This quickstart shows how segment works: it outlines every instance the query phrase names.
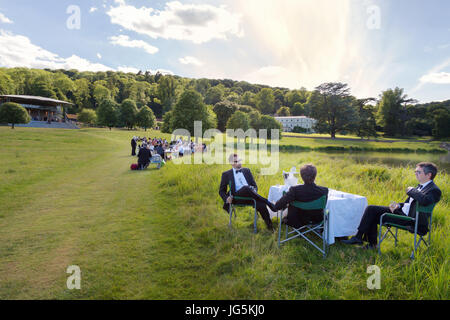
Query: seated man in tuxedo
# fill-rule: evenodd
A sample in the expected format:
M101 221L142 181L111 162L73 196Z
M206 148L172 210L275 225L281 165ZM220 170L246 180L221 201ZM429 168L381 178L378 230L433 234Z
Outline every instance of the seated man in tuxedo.
M138 166L139 170L143 170L147 168L149 165L151 156L150 149L149 145L143 144L143 146L144 147L140 148L138 156Z
M257 193L257 186L249 168L242 168L242 161L236 153L229 156L229 161L232 166L232 169L225 172L222 175L219 191L219 193L224 202L223 209L229 212L229 207L231 203L246 203L253 204L253 202L247 202L233 199L234 196L249 197L256 200L256 208L265 222L269 230L273 232L274 230L270 215L266 206L268 206L271 210L275 211L273 205L265 198L264 198ZM231 190L227 192L228 186L231 180Z
M311 164L306 164L300 170L300 174L304 183L303 185L292 186L286 194L275 204L276 211L285 209L289 203L294 201L307 202L313 201L328 195L328 188L319 186L314 183L317 175L317 170L315 166ZM289 206L287 217L283 218L283 222L288 225L297 229L308 224L315 224L321 222L323 218L322 210L310 210L306 211L293 206Z
M429 162L422 162L416 165L415 174L419 184L417 188L409 187L405 190L408 197L404 203L397 203L393 202L388 206L376 206L372 205L367 207L362 218L358 228L358 232L355 236L348 240L341 241L346 244L363 244L363 239L370 243L364 247L367 249L372 249L376 247L377 243L377 224L379 224L381 215L388 212L399 215L416 218L416 207L418 202L422 206L427 206L438 202L441 197L441 190L434 184L433 180L437 173L437 166ZM428 215L423 213L419 215L418 234L425 235L428 231ZM411 222L398 219L389 218L385 220L399 224L406 225L411 225Z

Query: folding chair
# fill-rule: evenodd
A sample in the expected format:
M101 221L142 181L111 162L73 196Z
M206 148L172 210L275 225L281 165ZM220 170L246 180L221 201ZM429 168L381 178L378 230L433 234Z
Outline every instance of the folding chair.
M284 240L281 240L281 226L282 220L280 216L279 222L278 243L278 248L283 243L289 241L298 237L302 237L318 250L322 253L324 258L326 257L328 249L328 245L329 217L329 211L326 207L327 201L327 196L325 195L320 198L316 200L309 202L303 202L295 201L290 203L289 206L293 206L300 209L305 210L323 210L323 219L320 223L314 224L305 225L299 228L293 228L292 226L292 231L289 232L289 227L290 226L286 225L286 235ZM322 249L309 239L305 234L312 232L322 239ZM295 234L289 238L288 236L292 234ZM322 234L321 234L317 231L322 231Z
M409 231L409 232L414 234L414 247L410 258L414 259L415 254L422 240L428 248L431 244L431 236L432 216L432 212L436 204L436 203L426 206L421 206L417 203L416 212L416 216L415 218L388 213L383 214L380 218L380 227L379 232L378 251L381 255L381 245L382 241L386 238L389 232L394 238L395 240L395 246L397 246L398 238L398 229ZM429 235L428 244L423 237L426 235L421 235L417 233L418 229L419 219L419 214L427 214L428 216ZM386 218L392 218L398 221L405 221L410 224L404 225L390 221L382 221ZM388 228L382 237L382 228L384 226ZM395 236L391 229L392 227L396 228ZM421 238L417 242L417 234ZM414 230L411 229L414 222Z
M236 207L248 207L252 206L254 209L254 233L257 233L257 221L258 217L256 207L256 200L252 198L248 197L233 196L233 199L236 200L250 201L254 203L252 204L238 204L234 203L230 204L229 209L230 218L229 219L229 226L231 229L232 225L232 217L234 211L235 220L236 218ZM230 180L229 184L230 196L231 194L232 186Z

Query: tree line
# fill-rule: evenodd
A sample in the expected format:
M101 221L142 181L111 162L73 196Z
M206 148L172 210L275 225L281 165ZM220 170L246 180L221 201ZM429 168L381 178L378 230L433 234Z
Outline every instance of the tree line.
M273 115L284 116L307 116L317 120L315 131L329 134L332 138L339 134L354 133L361 137L375 137L381 132L384 136L403 137L414 135L441 138L449 137L450 100L425 104L420 104L408 98L403 89L398 88L385 90L377 97L358 99L350 94L350 88L345 83L325 83L310 91L304 88L294 90L225 79L193 79L172 75L164 75L160 73L140 72L136 74L110 71L104 72L79 72L75 70L60 70L16 68L0 68L0 94L37 95L72 102L74 106L67 108L66 113L79 114L79 119L89 123L94 123L112 128L116 126L131 128L135 127L150 128L156 125L156 118L163 119L162 130L168 132L175 128L186 128L188 120L205 120L204 129L211 126L222 130L240 128L269 129L282 127L273 119Z

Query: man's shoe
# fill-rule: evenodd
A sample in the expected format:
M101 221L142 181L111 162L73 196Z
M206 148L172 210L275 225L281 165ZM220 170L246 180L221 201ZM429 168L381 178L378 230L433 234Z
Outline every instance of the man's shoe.
M360 239L356 237L353 237L348 240L342 240L341 242L345 244L354 245L359 244L363 244L363 241Z

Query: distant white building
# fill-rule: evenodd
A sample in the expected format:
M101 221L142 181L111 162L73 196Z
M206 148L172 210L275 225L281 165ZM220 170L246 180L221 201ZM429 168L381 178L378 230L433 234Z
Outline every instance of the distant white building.
M303 128L307 130L307 132L312 133L314 132L313 128L317 120L303 116L290 116L286 117L273 117L282 124L284 133L285 132L292 132L295 127L299 127Z

